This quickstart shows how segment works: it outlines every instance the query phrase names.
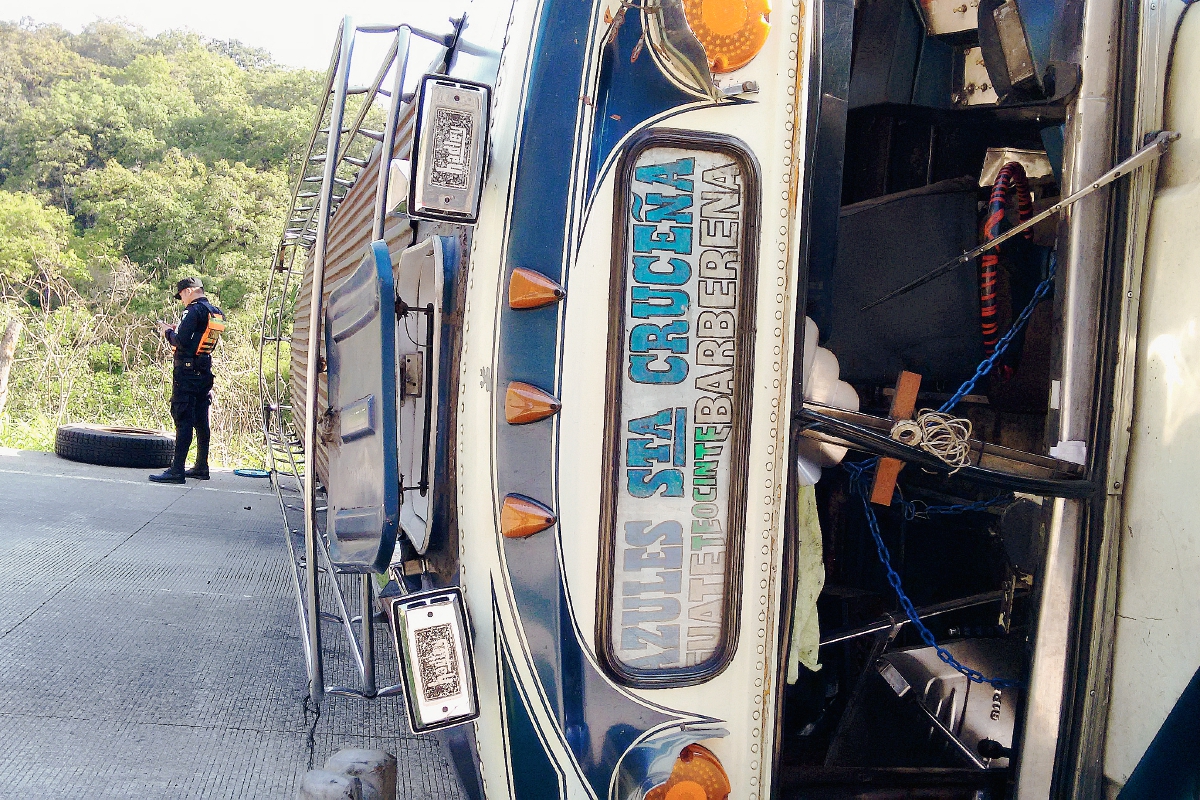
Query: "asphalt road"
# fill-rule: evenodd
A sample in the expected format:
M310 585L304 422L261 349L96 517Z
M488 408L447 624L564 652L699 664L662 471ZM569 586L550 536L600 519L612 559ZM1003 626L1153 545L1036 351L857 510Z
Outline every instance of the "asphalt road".
M0 798L292 798L302 772L344 746L386 749L399 757L399 798L448 798L459 794L435 740L409 734L400 698L371 702L331 697L316 722L304 712L306 681L293 592L288 582L279 507L267 481L214 472L214 480L172 487L148 484L145 471L88 466L65 461L50 454L0 449L0 785ZM379 685L394 681L394 660L384 658Z

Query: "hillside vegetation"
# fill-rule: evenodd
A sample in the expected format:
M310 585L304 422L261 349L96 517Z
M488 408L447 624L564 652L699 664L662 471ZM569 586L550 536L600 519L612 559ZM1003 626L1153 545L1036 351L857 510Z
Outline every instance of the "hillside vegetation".
M174 30L151 38L122 22L99 21L76 35L58 27L26 21L0 24L0 334L13 316L24 322L0 426L0 446L52 450L55 427L67 421L82 421L169 429L170 353L154 329L155 320L178 321L181 308L172 298L174 283L183 276L200 275L210 296L227 313L227 330L216 358L217 400L213 410L213 459L218 465L261 462L257 375L257 340L269 265L284 222L294 164L308 138L321 75L280 67L263 51Z

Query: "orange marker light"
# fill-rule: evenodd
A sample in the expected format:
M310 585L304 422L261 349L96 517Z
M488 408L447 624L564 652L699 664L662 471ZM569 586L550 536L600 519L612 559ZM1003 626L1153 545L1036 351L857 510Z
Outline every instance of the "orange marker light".
M691 781L681 781L673 786L665 795L665 800L708 800L707 795L703 787L698 783Z
M505 413L507 422L511 424L524 424L534 422L553 415L560 410L561 404L557 399L535 386L523 382L513 381L508 385L505 401Z
M558 283L535 271L523 268L515 268L511 274L509 289L509 306L515 309L536 309L560 301L566 296L566 292Z
M685 16L689 26L706 51L713 74L731 72L744 66L752 60L764 46L771 26L769 22L770 0L683 0Z
M557 520L556 516L549 508L523 495L509 494L503 499L501 511L501 533L506 538L525 538L544 530L555 524Z
M712 752L700 745L691 744L681 751L666 782L650 789L645 796L645 800L726 800L731 790L731 784L720 762Z

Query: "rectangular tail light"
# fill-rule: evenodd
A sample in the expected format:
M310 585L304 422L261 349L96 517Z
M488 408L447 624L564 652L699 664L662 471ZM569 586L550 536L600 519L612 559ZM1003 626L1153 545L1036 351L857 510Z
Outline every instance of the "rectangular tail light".
M423 76L419 88L408 211L409 217L472 224L477 220L483 181L487 147L490 88L485 85L431 74Z
M451 588L401 596L392 601L392 620L411 728L418 734L471 721L478 716L478 702L469 629L461 589Z

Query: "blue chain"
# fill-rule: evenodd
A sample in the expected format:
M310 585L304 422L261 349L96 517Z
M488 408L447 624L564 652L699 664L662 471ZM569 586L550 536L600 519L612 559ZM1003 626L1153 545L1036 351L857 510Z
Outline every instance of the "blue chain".
M1037 287L1031 300L998 343L993 354L979 364L974 375L960 386L954 395L937 410L943 413L949 412L967 395L973 391L978 381L990 372L999 358L1003 356L1013 339L1024 327L1036 307L1052 291L1057 265L1056 256L1053 252L1050 257L1049 267L1047 275Z
M961 663L946 649L938 645L932 632L921 620L914 605L905 592L899 575L892 566L890 554L882 539L877 517L870 501L869 478L878 462L878 457L859 462L847 462L843 465L850 474L850 488L860 499L877 551L878 557L886 572L887 579L894 591L904 611L926 645L933 647L942 661L975 683L989 684L998 690L1022 687L1021 682L989 677L978 671ZM938 409L946 414L975 389L976 384L993 369L997 360L1003 356L1017 334L1024 328L1037 305L1048 296L1053 287L1057 267L1056 256L1052 252L1047 275L1039 284L1030 301L997 344L994 353L979 364L974 375L960 386L954 395ZM917 501L899 500L906 519L972 512L1008 504L1013 501L1013 494L1007 493L994 498L969 504L939 506L917 505Z
M921 501L908 501L901 496L899 500L905 519L911 521L918 518L925 519L939 515L953 515L986 510L990 508L1010 505L1016 499L1012 493L1005 493L996 497L967 504L939 505L929 505Z
M877 551L879 559L885 569L888 582L894 590L902 608L926 645L933 647L942 661L975 683L988 684L997 689L1008 689L1022 687L1022 682L989 677L978 671L961 663L946 649L938 644L932 632L921 620L914 605L903 589L901 578L892 565L889 551L883 541L875 512L870 503L870 477L879 459L874 458L861 462L848 462L843 465L850 474L851 489L860 499ZM985 502L997 505L1000 498ZM962 512L944 511L943 513L958 513ZM958 506L965 510L969 506Z

